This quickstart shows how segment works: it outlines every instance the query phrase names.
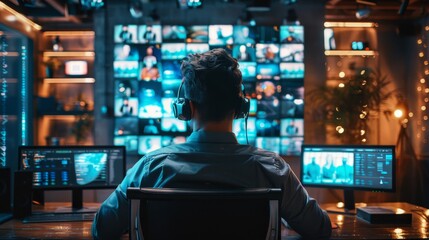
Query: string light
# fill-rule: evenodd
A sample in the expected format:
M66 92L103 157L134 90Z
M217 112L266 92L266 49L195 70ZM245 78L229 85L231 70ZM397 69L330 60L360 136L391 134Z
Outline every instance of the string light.
M416 103L420 104L413 106L420 109L422 111L417 111L415 118L414 118L418 127L417 130L416 136L422 144L427 144L429 135L425 134L425 132L428 127L429 117L428 117L426 104L429 102L429 89L428 82L425 77L429 75L429 69L426 67L429 66L429 61L428 57L426 53L428 45L428 40L426 37L429 31L429 24L424 27L425 32L417 39L417 43L418 51L417 50L418 58L422 61L420 66L424 75L418 78L416 87L417 95ZM415 115L411 112L409 112L407 116L411 118Z

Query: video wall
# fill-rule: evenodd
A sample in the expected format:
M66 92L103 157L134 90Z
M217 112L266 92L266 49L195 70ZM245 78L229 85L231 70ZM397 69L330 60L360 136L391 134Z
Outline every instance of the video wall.
M282 155L299 155L303 140L304 126L303 122L304 108L304 31L302 26L293 25L275 26L260 26L206 25L196 26L160 25L116 25L114 29L114 52L113 73L115 81L115 95L114 112L115 118L114 145L125 145L128 153L142 155L173 143L183 143L192 130L188 122L175 119L172 112L171 103L176 97L182 79L180 70L181 60L189 54L202 53L215 48L224 48L238 61L243 77L243 82L246 94L252 101L247 126L249 144L276 152ZM244 119L234 121L233 129L240 143L247 144Z

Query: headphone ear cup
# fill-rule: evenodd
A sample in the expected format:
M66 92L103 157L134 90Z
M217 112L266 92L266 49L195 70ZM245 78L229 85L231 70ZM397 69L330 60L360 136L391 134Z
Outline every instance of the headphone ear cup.
M250 101L249 99L244 97L240 97L240 98L236 107L234 118L237 119L241 118L245 118L248 116L250 109Z
M191 120L192 116L192 113L190 105L189 100L185 98L176 98L178 99L174 99L172 103L172 110L175 118L186 121Z

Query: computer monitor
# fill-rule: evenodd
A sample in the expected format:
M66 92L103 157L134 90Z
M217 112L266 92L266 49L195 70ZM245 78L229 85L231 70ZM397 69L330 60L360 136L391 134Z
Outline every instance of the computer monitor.
M33 172L33 189L38 190L73 190L73 195L72 206L77 209L82 208L82 189L92 189L115 188L120 184L125 175L126 167L125 146L21 146L19 149L19 169Z
M303 145L301 155L301 181L304 186L324 188L335 188L344 190L344 207L343 211L352 213L355 208L353 190L382 191L391 192L395 192L395 180L396 176L395 171L396 164L395 153L395 146L365 145Z

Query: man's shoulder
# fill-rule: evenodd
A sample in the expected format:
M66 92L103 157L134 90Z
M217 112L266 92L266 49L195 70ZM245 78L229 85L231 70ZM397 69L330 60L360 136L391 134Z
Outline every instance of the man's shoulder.
M181 154L186 153L193 154L208 153L204 150L208 149L203 147L205 145L201 143L183 143L181 144L173 144L159 149L151 152L146 155L147 158L155 158L160 156L164 156L170 154ZM251 155L256 157L267 158L265 157L274 158L282 159L277 153L249 145L236 144L238 145L229 145L233 149L229 151L218 152L216 151L212 152L217 154L232 155Z

